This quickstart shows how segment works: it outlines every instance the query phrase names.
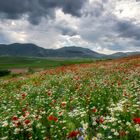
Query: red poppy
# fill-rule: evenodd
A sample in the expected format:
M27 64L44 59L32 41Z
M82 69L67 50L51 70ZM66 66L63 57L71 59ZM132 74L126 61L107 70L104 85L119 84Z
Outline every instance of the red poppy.
M16 122L16 126L18 129L21 125L21 123L19 121L17 124Z
M97 111L97 109L95 108L91 110L93 111L91 112L96 113Z
M139 124L140 124L140 118L135 118L133 119L134 123Z
M81 133L78 131L73 131L69 133L68 138L73 138L77 136L77 135Z
M100 123L103 123L104 121L103 117L102 116L99 120Z
M48 91L48 96L52 96L52 92L50 91Z
M124 92L123 96L127 96L126 92L125 94Z
M26 121L23 123L28 124L32 121L28 120L24 120Z
M61 104L63 108L64 107L66 106L66 102L62 102Z
M24 92L21 96L22 96L22 99L25 99L26 95Z
M18 117L14 116L12 119L13 121L17 121L18 119Z
M24 114L23 113L23 117L26 117L28 115Z
M52 115L51 114L48 118L49 121L52 121L57 122L58 120L58 118L57 118Z
M105 122L104 121L103 117L100 117L100 118L96 120L96 122L101 123Z
M54 119L53 119L56 123L58 120L58 118L54 117Z
M56 100L51 101L54 103L56 103Z
M54 117L51 115L48 117L49 122L50 121L52 121Z

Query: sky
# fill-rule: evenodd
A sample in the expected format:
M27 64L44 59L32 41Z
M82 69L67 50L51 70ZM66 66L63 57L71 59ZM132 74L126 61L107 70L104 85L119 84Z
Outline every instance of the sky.
M66 46L78 46L88 48L101 53L109 54L122 51L124 52L131 51L140 51L140 0L4 0L0 0L0 44L23 43L33 43L41 47L54 49L59 48Z

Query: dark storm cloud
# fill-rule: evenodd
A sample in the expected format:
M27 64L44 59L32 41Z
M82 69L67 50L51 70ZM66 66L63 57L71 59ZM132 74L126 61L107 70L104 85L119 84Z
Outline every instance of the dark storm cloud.
M136 40L140 40L140 26L131 22L132 21L118 21L116 25L117 32L118 32L120 37L129 38L135 39Z
M77 35L77 33L74 29L68 28L61 28L62 34L62 35L66 35L73 36Z
M85 2L89 0L39 0L39 3L42 7L47 8L54 8L59 7L57 8L62 8L62 9L64 13L68 13L74 16L76 16L80 17L81 15L81 9Z
M81 10L85 2L89 0L6 0L2 1L2 0L0 2L0 18L13 19L18 19L22 17L24 15L28 15L29 19L29 21L33 24L38 24L40 21L42 17L55 17L55 9L57 8L61 8L64 13L70 14L74 16L80 17L81 15Z
M74 36L78 34L76 30L77 29L75 29L66 23L64 22L62 22L58 24L54 27L61 32L61 34L65 36L66 35L70 36Z

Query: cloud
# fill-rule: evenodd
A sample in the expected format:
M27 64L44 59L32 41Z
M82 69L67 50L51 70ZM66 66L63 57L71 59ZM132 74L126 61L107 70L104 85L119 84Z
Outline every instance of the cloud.
M130 21L124 20L120 21L119 20L116 24L116 28L119 33L120 38L121 37L128 38L132 38L136 40L140 40L140 31L139 33L140 29L140 25L136 24L135 25L132 21L128 20Z
M61 30L62 35L74 36L78 34L77 33L76 30L72 29L73 28L60 26L59 25L58 29Z
M71 14L73 16L80 17L81 15L81 10L83 6L87 0L3 0L5 1L0 1L0 18L7 19L18 19L24 16L24 17L28 17L29 22L36 25L40 23L40 22L43 17L46 18L54 18L55 16L55 10L61 8L63 12L67 14Z
M119 51L133 51L140 50L140 32L139 34L140 26L140 15L139 13L140 3L133 0L75 0L26 0L22 1L18 0L7 0L0 2L0 28L1 32L0 37L0 42L11 43L17 42L26 43L33 43L45 48L59 48L65 46L69 46L73 45L77 46L86 47L98 52L103 53L111 53Z
M60 31L61 34L65 36L66 35L70 36L74 36L78 34L75 28L71 26L71 25L64 21L60 21L59 23L58 21L54 27L55 28L59 31Z
M91 0L90 4L86 4L86 15L82 17L81 18L79 25L79 33L83 40L85 40L91 44L95 50L99 49L101 52L105 49L107 49L113 51L124 51L135 50L134 47L137 50L140 50L140 45L138 49L139 42L136 41L140 39L140 34L139 32L140 28L140 24L139 20L140 18L138 12L138 7L140 8L138 4L129 0L127 0L127 2L116 0L105 0L107 1L101 0L103 1L95 0ZM120 11L123 6L122 12L120 12ZM135 10L134 6L137 7ZM99 14L95 14L99 12ZM129 5L126 4L129 3ZM136 42L138 43L134 43L135 42Z

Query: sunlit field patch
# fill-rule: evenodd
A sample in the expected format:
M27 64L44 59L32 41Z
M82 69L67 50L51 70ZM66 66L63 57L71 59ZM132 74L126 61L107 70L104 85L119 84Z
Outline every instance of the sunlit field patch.
M140 57L135 57L133 58L127 58L110 61L98 62L90 64L86 64L67 66L45 71L39 72L29 76L14 78L6 80L0 80L0 140L26 140L30 139L37 140L106 140L136 140L140 139Z

